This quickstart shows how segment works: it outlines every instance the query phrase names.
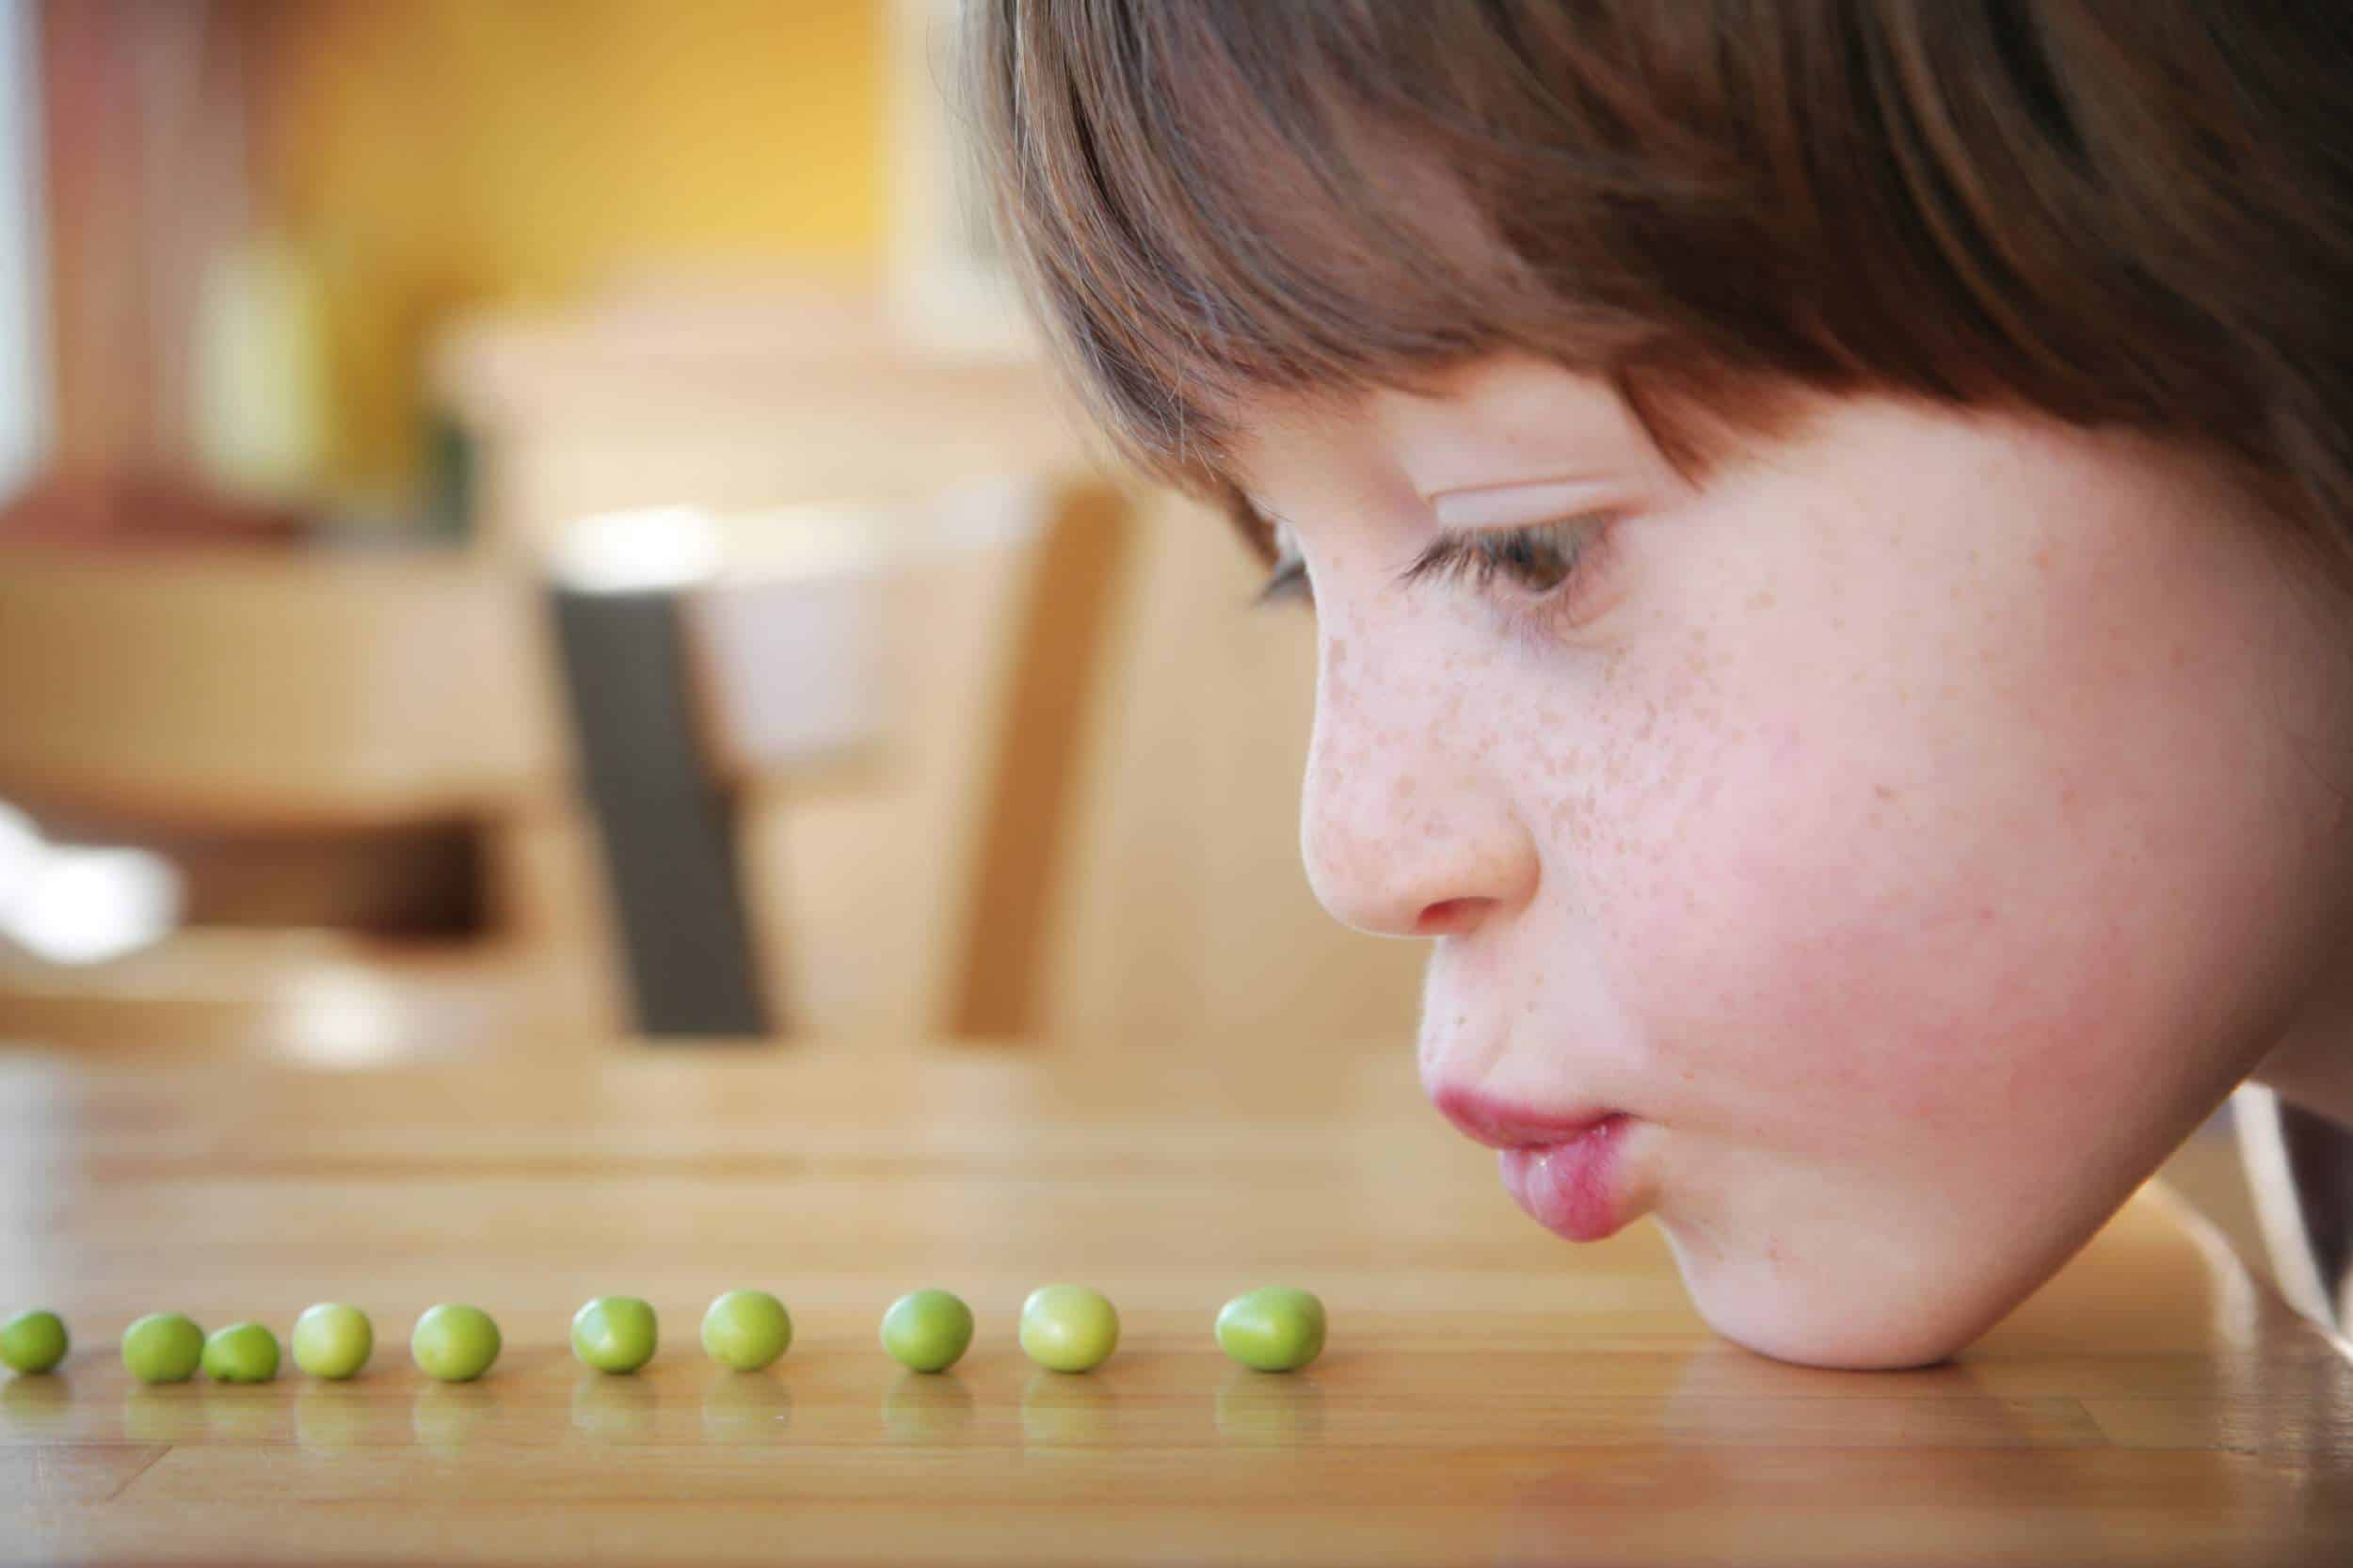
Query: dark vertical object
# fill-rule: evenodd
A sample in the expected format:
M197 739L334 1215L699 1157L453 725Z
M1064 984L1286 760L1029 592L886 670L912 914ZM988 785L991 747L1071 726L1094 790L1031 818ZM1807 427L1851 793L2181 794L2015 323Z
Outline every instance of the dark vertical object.
M2342 1336L2353 1326L2353 1132L2322 1115L2283 1101L2279 1106L2282 1141L2306 1239L2328 1306L2335 1315L2334 1327Z
M2289 1304L2341 1336L2353 1330L2353 1129L2281 1098L2276 1092L2249 1083L2234 1094L2231 1104L2251 1197L2262 1224L2275 1280Z
M622 939L637 1029L650 1035L760 1037L770 1031L754 968L750 927L736 858L732 805L702 764L690 704L679 599L660 592L586 593L557 587L553 593L557 634L589 803L597 822Z

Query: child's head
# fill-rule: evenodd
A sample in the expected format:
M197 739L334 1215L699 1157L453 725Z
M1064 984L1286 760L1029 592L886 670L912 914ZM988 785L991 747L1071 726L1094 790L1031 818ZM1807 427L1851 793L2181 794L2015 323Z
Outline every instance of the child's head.
M1128 451L1229 504L1269 555L1304 562L1321 628L1319 706L1302 823L1310 879L1336 916L1371 932L1434 937L1420 1052L1440 1106L1492 1142L1540 1144L1601 1111L1628 1117L1573 1154L1506 1156L1506 1176L1542 1219L1579 1235L1655 1213L1705 1316L1726 1335L1775 1355L1858 1366L1932 1360L1966 1343L2052 1272L2269 1048L2323 1028L2353 891L2353 649L2340 562L2353 529L2353 49L2285 6L2124 0L1762 0L1280 5L1242 0L984 0L974 59L1008 232L1063 355Z

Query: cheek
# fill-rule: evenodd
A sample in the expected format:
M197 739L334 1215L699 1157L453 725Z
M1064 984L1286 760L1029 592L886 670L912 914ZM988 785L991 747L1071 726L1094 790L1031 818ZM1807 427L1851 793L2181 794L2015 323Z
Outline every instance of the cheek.
M1687 759L1614 799L1596 799L1586 875L1595 938L1622 1016L1648 1056L1653 1080L1695 1086L1680 1120L1740 1139L1821 1150L1826 1143L1868 1141L1865 1129L1903 1124L1913 1133L1961 1115L1992 1113L2032 1075L2018 1014L2039 984L2037 955L2002 916L2014 869L1994 845L1958 843L1934 822L1945 805L1912 794L1865 760L1822 756L1785 690L1735 734L1673 733L1661 749ZM1971 1063L1963 1104L1954 1066Z
M2248 711L2249 669L2178 669L2170 632L2134 640L2089 619L2063 631L2022 587L2016 614L1941 616L1924 608L1906 637L1881 643L1867 667L1844 660L1811 625L1757 614L1736 639L1752 656L1719 662L1704 647L1671 668L1629 672L1606 705L1584 786L1553 797L1555 847L1575 865L1580 917L1645 1080L1682 1099L1680 1119L1736 1141L1881 1163L1932 1149L1961 1159L2038 1161L2070 1145L2064 1123L2089 1099L2126 1106L2151 1126L2227 1081L2231 1041L2256 1026L2280 968L2269 934L2297 919L2281 890L2296 878L2292 797L2265 785L2268 724L2213 719ZM2251 628L2216 625L2206 647L2261 643Z
M1811 788L1792 792L1775 748L1724 759L1714 806L1694 812L1658 796L1628 814L1626 835L1654 847L1643 856L1599 868L1600 936L1624 1009L1670 1078L1704 1085L1705 1118L1723 1134L1817 1152L1878 1144L1873 1128L1903 1138L2006 1116L2023 1096L2046 1095L2085 1064L2063 1049L2102 957L2004 917L2018 868L1983 845L1967 853L1906 823L1902 793L1861 775L1810 774Z

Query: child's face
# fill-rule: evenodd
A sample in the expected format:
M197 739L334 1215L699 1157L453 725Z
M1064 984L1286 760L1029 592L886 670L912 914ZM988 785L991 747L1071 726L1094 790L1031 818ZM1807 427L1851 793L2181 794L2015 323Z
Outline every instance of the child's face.
M2340 949L2353 766L2353 682L2330 591L2278 548L2279 525L2198 462L2125 440L1869 401L1829 405L1789 439L1753 442L1695 488L1678 479L1603 383L1522 358L1475 364L1426 397L1386 392L1341 408L1268 399L1243 410L1240 475L1256 503L1286 523L1309 570L1320 625L1319 708L1302 814L1311 882L1337 919L1377 934L1435 936L1419 1044L1424 1080L1442 1109L1494 1143L1543 1145L1603 1111L1630 1118L1575 1152L1506 1154L1506 1181L1556 1230L1587 1237L1654 1213L1708 1320L1737 1341L1793 1360L1871 1367L1939 1359L1983 1331L2065 1260L2295 1020ZM1442 531L1530 526L1590 511L1617 516L1609 531L1558 529L1492 574L1396 579Z

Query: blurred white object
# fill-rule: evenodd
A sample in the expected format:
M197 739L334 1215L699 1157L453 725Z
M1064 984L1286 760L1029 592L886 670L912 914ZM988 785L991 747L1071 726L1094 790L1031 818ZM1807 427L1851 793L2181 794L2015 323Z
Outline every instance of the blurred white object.
M143 850L51 847L41 855L21 892L0 911L8 934L37 957L57 964L91 964L118 958L159 941L176 926L184 901L180 874L162 857Z
M708 516L689 508L666 506L585 517L568 525L555 538L549 554L549 571L558 586L580 593L613 594L674 592L708 580L719 570L722 552L716 526Z
M326 968L297 979L280 1000L274 1033L289 1054L313 1066L352 1069L376 1064L399 1054L404 1044L403 1027L412 1021L402 1016L377 978L355 965Z
M920 514L846 507L801 506L722 516L713 524L725 563L710 583L688 598L684 609L696 716L720 767L738 781L796 769L888 740L907 703L903 672L894 671L885 632L887 584L911 570L956 567L1036 536L1044 524L1046 499L1037 486L1017 480L965 485Z
M2267 1087L2250 1081L2238 1086L2230 1102L2243 1166L2277 1286L2288 1306L2326 1330L2343 1350L2353 1328L2353 1135L2329 1119L2288 1103Z
M5 928L8 910L27 889L49 850L33 821L23 812L0 802L0 928Z

